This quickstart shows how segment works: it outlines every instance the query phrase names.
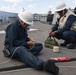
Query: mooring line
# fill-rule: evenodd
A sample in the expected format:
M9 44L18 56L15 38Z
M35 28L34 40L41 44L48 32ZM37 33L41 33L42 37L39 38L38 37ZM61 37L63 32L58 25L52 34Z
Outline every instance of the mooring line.
M34 68L22 68L24 69L19 69L7 71L4 71L0 72L0 74L10 73L23 71L30 70Z

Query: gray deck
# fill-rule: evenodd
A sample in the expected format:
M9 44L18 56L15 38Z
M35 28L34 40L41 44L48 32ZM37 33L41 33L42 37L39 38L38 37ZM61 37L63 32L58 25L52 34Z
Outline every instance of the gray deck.
M35 40L37 41L35 42L41 42L43 45L44 46L44 42L48 35L51 27L52 26L44 23L36 22L33 24L35 25L30 28L35 28L39 30L36 31L28 32L29 36L30 37L34 39ZM43 49L39 56L37 56L45 61L49 59L51 58L49 57L64 57L62 56L67 57L76 57L76 49L71 49L71 50L66 48L60 47L60 52L58 53L54 53L52 49L49 49L44 47ZM8 71L4 71L0 72L0 75L53 75L44 71L39 71L32 68L24 68L22 69L12 70ZM60 70L58 75L76 75L76 70L75 72L76 68L76 61L71 61L73 62L60 62L55 64L58 66L59 66ZM1 63L8 60L9 58L4 57L2 51L2 50L4 46L3 45L5 34L0 34L0 63ZM25 65L23 63L13 59L8 62L9 63L4 64L0 64L0 68L12 67L16 66ZM0 25L0 30L6 29L5 28L9 25L7 24L3 24L5 25ZM62 40L56 40L60 43L64 41Z

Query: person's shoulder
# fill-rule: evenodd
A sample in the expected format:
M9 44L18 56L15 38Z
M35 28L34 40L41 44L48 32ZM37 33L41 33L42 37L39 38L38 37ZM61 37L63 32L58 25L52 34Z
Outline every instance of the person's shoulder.
M76 14L74 14L74 12L70 10L68 10L69 17L70 16L75 16L76 18Z
M17 18L17 20L10 24L12 28L18 28L19 24L19 20Z
M74 19L75 18L76 20L76 16L72 14L68 16L70 17L68 18L73 18Z
M17 25L19 24L19 20L18 19L13 22L11 24L16 26Z

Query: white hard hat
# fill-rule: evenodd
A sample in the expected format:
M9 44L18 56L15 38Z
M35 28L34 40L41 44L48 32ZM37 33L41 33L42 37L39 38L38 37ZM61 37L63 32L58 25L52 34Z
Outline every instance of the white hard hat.
M57 3L56 6L56 11L61 11L65 9L66 8L66 4L62 1L61 1Z
M18 12L18 17L24 22L29 25L32 25L33 23L33 14L27 11L23 11L19 13Z

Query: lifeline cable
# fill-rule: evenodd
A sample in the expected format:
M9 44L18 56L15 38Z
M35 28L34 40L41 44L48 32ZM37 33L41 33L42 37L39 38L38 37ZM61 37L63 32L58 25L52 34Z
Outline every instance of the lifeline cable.
M15 70L24 68L28 68L30 66L25 65L27 66L23 65L19 65L21 66L16 66L10 67L0 68L0 72L12 70ZM17 47L14 51L10 58L8 58L10 59L4 62L0 63L0 65L3 64L5 64L9 62L18 48L19 48L21 47ZM35 45L35 44L29 49L27 50L31 50Z
M2 64L8 63L12 58L17 49L21 47L17 47L14 51L10 58L6 61L1 63L0 62L0 66Z
M14 50L14 51L11 56L8 60L1 63L0 62L0 66L1 64L5 64L9 62L12 58L17 49L21 47L22 46L18 47ZM35 44L29 49L27 50L30 50L34 48Z

